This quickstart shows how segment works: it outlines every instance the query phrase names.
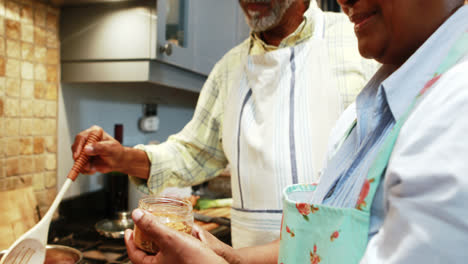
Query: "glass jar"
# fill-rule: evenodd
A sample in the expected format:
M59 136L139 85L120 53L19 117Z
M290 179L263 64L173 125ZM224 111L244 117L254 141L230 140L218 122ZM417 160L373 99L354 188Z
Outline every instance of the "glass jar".
M189 234L191 234L194 220L193 216L192 205L189 201L174 197L147 197L140 199L138 208L143 210L156 216L158 222L179 231ZM135 224L134 231L134 241L137 247L144 251L154 254L158 252L158 248L150 237L140 231Z

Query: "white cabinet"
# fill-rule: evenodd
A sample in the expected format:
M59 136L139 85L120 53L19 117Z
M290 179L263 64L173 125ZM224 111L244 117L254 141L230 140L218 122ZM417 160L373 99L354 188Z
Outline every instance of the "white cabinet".
M156 24L155 1L139 0L141 1L120 2L108 4L81 5L62 8L61 27L61 60L66 61L89 60L116 60L139 59L153 59L157 56L154 48L156 44Z
M115 2L62 6L60 23L62 78L63 82L97 83L102 82L145 82L198 92L215 63L230 49L245 39L249 32L237 0L133 0Z

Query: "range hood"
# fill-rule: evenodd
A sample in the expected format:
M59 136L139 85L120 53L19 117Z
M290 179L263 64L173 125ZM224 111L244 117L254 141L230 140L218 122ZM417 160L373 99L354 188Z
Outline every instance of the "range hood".
M206 76L179 68L156 60L143 60L139 61L100 61L62 62L62 82L69 83L144 83L180 89L193 92L200 92L201 88L206 80Z
M140 0L131 1L89 0L53 0L61 5L60 33L61 41L61 82L66 83L143 83L180 89L193 92L199 92L206 79L206 75L185 69L156 59L157 52L156 1Z

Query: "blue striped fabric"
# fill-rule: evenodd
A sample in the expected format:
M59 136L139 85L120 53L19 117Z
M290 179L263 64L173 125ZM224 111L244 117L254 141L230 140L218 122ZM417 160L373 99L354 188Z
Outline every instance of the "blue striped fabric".
M394 125L395 120L391 112L387 101L384 87L381 83L392 73L393 69L382 67L359 95L356 102L357 110L357 123L355 128L351 132L338 151L332 158L325 169L313 198L313 203L321 203L337 207L355 207L361 190L367 175L369 169L376 156L379 149L384 139Z
M296 154L295 139L295 83L296 77L295 79L296 74L295 55L294 47L291 47L290 63L291 67L291 77L290 94L289 99L290 97L289 118L289 131L290 157L291 169L292 183L297 184L298 182Z
M245 207L244 206L242 190L242 186L241 182L242 176L240 170L240 162L238 162L237 162L238 180L239 189L240 195L241 208ZM242 104L240 113L239 118L239 124L241 124L244 110L246 104L250 98L252 94L252 90L249 90L244 99ZM239 161L240 159L240 155L241 151L240 150L241 146L240 141L240 134L241 130L240 129L240 125L238 126L237 139L237 160Z

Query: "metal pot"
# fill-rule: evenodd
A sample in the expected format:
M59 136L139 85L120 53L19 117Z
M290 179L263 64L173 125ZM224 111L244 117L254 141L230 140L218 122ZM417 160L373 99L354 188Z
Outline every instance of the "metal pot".
M126 229L133 229L134 225L133 221L129 212L120 212L116 214L118 215L118 219L114 220L105 219L98 222L95 226L96 231L100 234L104 236L109 238L120 239L124 237L124 233Z
M83 258L83 254L76 249L67 246L59 245L46 245L46 259L44 264L76 264L80 263ZM0 260L6 252L6 250L4 250L0 252Z

